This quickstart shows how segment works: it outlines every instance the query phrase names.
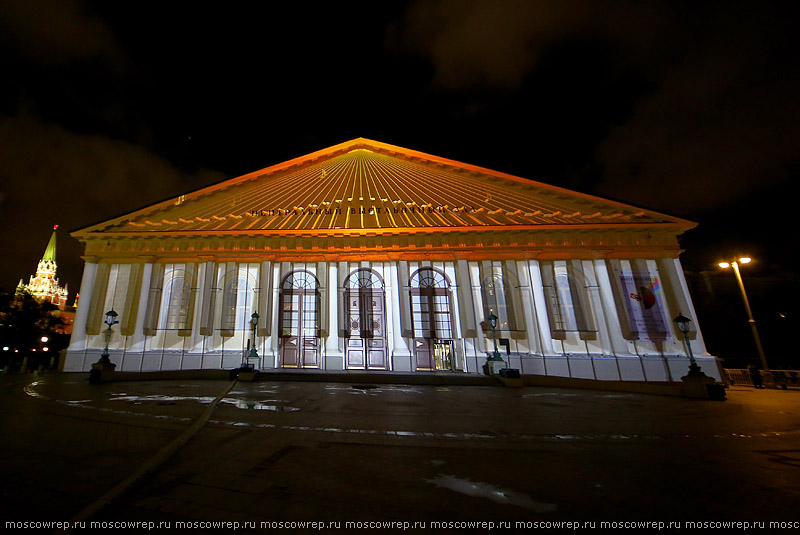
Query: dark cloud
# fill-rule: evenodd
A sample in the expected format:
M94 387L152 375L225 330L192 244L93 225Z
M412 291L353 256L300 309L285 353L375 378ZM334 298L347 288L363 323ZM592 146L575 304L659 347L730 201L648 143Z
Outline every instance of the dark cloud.
M62 63L74 60L101 60L109 63L122 61L124 56L121 52L114 36L106 24L86 9L83 3L71 0L4 0L0 5L0 26L4 37L0 38L30 60L44 64Z
M429 58L435 70L433 85L439 89L458 90L480 87L516 91L552 46L573 39L612 38L628 44L640 45L627 50L632 55L642 55L651 46L653 33L663 10L658 3L646 2L633 4L620 2L596 1L535 2L528 0L510 0L499 2L488 0L437 0L414 2L409 6L405 18L392 32L391 46L416 52Z
M738 199L756 189L785 179L799 165L796 144L800 136L797 96L800 92L796 42L791 39L797 9L787 4L636 2L604 1L549 2L473 0L438 0L413 3L394 34L393 45L424 56L433 66L432 88L450 94L479 89L507 95L516 93L535 99L557 77L563 99L552 91L537 103L523 103L517 98L518 113L539 121L513 134L525 136L531 148L547 143L546 129L553 139L562 129L551 109L560 107L561 121L574 123L572 140L565 135L557 141L562 145L585 142L586 164L563 172L579 175L568 180L598 194L683 215L696 214ZM603 91L603 76L615 76L615 70L645 81L646 91L601 95L605 102L588 93ZM570 113L582 105L565 100L576 96L598 107L618 108L619 112L604 117L601 111ZM601 138L581 137L581 131L600 127ZM581 79L574 69L589 71L593 79ZM580 155L572 153L570 160L580 160Z
M82 135L71 132L56 124L43 122L27 117L0 117L0 208L5 226L0 249L5 253L4 277L0 286L8 288L16 284L18 278L32 274L43 252L54 224L61 224L58 255L60 279L72 281L74 286L80 279L80 247L66 233L220 180L224 177L220 173L205 171L194 174L185 173L163 158L140 146L95 135Z
M786 180L800 165L796 142L800 135L800 127L795 119L800 111L795 98L800 92L800 85L789 82L774 84L759 80L750 80L738 69L722 73L712 58L706 57L708 64L699 63L693 66L683 66L665 80L657 92L639 102L630 120L614 129L597 150L597 158L605 167L603 182L598 185L598 192L663 209L678 210L685 214L719 206L741 198L754 190ZM703 80L702 72L707 72L706 83L696 83L687 72L698 69L696 80ZM715 75L714 84L707 83Z
M597 157L604 167L604 179L597 189L601 193L687 214L719 207L747 196L751 192L785 180L800 167L797 142L800 137L800 124L796 119L800 110L797 96L800 92L800 70L796 61L797 48L784 43L786 26L778 11L750 14L735 5L732 9L716 11L704 21L702 31L690 36L678 54L656 71L658 78L657 90L641 98L629 120L613 129L597 150Z

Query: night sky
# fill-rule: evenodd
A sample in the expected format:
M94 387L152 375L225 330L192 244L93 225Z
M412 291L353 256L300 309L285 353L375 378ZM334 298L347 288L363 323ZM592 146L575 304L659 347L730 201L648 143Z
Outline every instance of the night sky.
M745 252L754 256L762 268L790 270L789 256L796 248L794 206L788 187L800 174L800 77L798 40L793 35L800 11L796 2L453 1L292 3L292 7L273 7L274 2L177 2L42 0L1 0L0 5L0 212L3 224L0 286L8 290L33 274L55 223L59 225L58 260L60 280L69 284L71 300L81 281L81 247L68 232L201 187L358 137L365 137L684 217L700 223L682 239L685 268L712 269L718 257Z

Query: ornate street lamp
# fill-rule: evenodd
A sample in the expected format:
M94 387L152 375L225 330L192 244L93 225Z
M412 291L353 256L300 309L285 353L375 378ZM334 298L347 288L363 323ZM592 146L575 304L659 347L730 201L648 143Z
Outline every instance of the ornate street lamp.
M249 363L250 359L258 359L258 356L256 348L256 329L260 315L256 312L251 315L251 323L253 332L252 341L252 345L249 353L247 358L248 360L248 368L250 365Z
M695 375L704 375L694 358L690 342L688 335L690 331L690 324L691 320L680 313L674 320L679 330L683 333L685 344L687 348L688 354L690 360L689 373L690 376Z
M108 352L110 338L113 325L119 322L117 321L118 314L112 309L105 314L106 318L104 322L108 327L106 335L105 347L98 363L103 364L111 364L109 357L109 350Z
M728 262L719 262L719 267L725 269L732 267L736 277L744 302L749 322L753 335L758 353L761 361L762 367L765 372L769 371L765 355L756 326L749 303L741 275L739 268L739 264L748 264L753 260L749 257L742 257L737 260L732 260Z
M493 313L491 311L488 320L492 330L492 338L494 351L492 357L488 360L497 361L503 361L499 354L496 337L496 330L498 317Z

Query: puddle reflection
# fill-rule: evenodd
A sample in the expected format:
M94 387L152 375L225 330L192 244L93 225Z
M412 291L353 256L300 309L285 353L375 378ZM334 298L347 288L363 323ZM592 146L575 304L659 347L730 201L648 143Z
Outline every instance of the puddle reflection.
M346 393L358 395L375 395L383 393L421 393L422 391L418 388L409 386L397 385L383 385L379 386L370 384L356 384L348 386L337 384L330 384L325 386L325 390L334 395L337 391L345 391Z
M545 513L557 510L557 504L537 502L525 494L505 489L488 483L474 482L449 475L440 475L434 479L426 479L426 482L434 484L438 487L445 488L470 496L489 499L498 503L512 505L531 510L537 513Z
M220 402L232 405L240 409L249 410L263 410L281 412L292 412L299 411L299 408L282 405L276 405L268 403L275 400L257 401L236 399L234 398L223 398Z
M204 404L211 404L215 399L215 397L205 396L177 396L155 395L140 396L132 395L128 395L124 393L117 394L113 394L109 401L126 401L135 404L141 404L144 402L160 402L195 401Z

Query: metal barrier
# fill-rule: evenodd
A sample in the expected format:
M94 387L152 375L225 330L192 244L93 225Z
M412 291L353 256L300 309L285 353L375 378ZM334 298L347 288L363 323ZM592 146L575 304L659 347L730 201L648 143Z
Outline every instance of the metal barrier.
M771 370L767 372L760 370L756 370L761 377L764 387L781 389L794 388L800 388L800 372L793 370ZM740 386L754 386L750 371L746 369L724 369L729 384Z

